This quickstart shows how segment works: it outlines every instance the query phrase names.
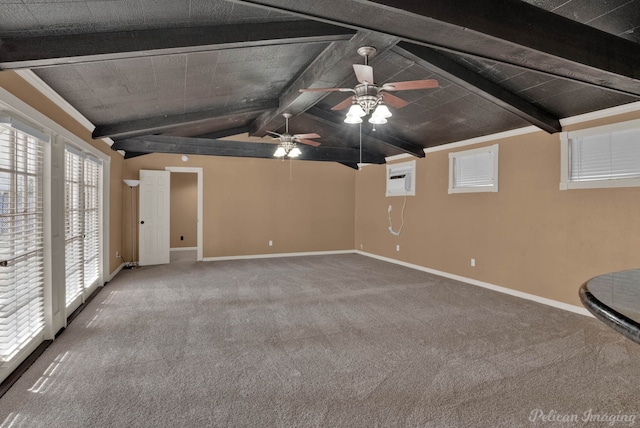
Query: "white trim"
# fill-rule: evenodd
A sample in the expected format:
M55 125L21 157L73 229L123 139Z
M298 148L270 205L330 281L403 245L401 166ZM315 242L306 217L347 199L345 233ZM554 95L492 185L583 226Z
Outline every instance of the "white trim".
M460 141L427 148L424 149L425 154L435 152L446 150L450 150L456 148L493 141L506 138L538 132L542 132L540 129L534 126L530 126L508 131L507 131Z
M176 167L169 166L165 167L165 171L184 173L197 173L197 248L196 246L197 254L197 261L203 261L203 168L199 167Z
M219 261L238 260L257 259L272 258L293 257L304 256L327 255L352 254L356 253L356 250L338 250L334 251L323 251L309 252L287 253L260 254L250 255L233 256L213 257L207 257L202 260L206 262Z
M9 92L5 89L0 87L0 107L8 108L28 118L31 122L35 122L39 125L47 129L81 147L86 151L96 157L102 160L108 160L109 156L91 145L53 120Z
M29 69L22 69L15 72L28 83L69 115L80 124L91 132L95 129L95 125L91 122L59 94L55 91L32 71ZM114 143L110 138L104 138L103 141L110 146Z
M106 282L108 282L112 281L119 272L124 268L125 264L123 261L116 269L115 269L113 273L109 274L109 275Z
M402 153L402 154L395 155L393 156L385 157L385 162L389 163L394 161L401 160L409 158L414 158L415 156L406 153Z
M633 112L640 111L640 102L635 102L606 109L575 116L562 119L560 121L561 126L565 126L583 123L588 121L605 118L622 114Z
M500 286L469 278L417 265L362 251L356 251L357 254L396 264L425 272L473 285L479 286L485 288L502 293L532 301L585 316L594 317L586 308L581 307L527 293Z
M195 251L199 248L197 247L177 247L173 248L170 248L170 251L180 252L181 251Z
M364 169L362 168L369 166L374 165L376 164L368 163L359 163L357 164L359 169Z

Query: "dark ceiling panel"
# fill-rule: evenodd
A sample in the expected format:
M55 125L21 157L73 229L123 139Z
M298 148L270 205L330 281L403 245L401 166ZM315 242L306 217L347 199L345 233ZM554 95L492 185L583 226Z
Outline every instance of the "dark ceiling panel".
M127 158L156 148L174 153L183 142L195 153L252 156L271 157L272 144L216 142L210 139L249 132L260 137L268 131L283 131L283 112L292 112L291 131L320 133L319 148L304 147L306 153L318 160L333 160L354 168L361 149L376 162L401 153L423 156L423 148L528 126L540 110L552 116L537 125L551 132L558 119L640 100L640 0L496 0L488 3L475 0L370 1L358 0L0 0L0 64L19 68L31 59L30 69L95 125L99 136L106 128L119 145L128 137ZM365 61L356 52L360 46L375 46L378 52L370 59L376 84L437 78L439 88L393 92L408 103L404 108L391 108L393 116L375 131L365 116L362 126L343 123L346 111L332 111L331 107L349 98L350 93L328 92L299 93L302 88L353 87L357 84L352 65ZM131 135L162 134L144 137L145 147L131 143ZM425 46L437 55L415 55Z
M533 5L562 16L634 42L640 44L640 33L638 29L640 18L640 0L610 0L604 1L582 0L523 0Z
M542 69L548 72L611 87L640 95L640 88L636 79L640 73L637 59L640 55L640 45L546 11L518 0L504 0L489 2L479 2L475 0L427 0L407 2L400 0L381 0L362 2L339 0L327 0L320 2L309 0L232 0L238 3L260 5L331 23L367 30L375 29L411 42L454 52L471 54L505 63L520 64L533 69Z
M111 61L103 63L72 65L35 70L36 74L45 81L64 98L71 102L79 96L85 97L84 101L94 101L78 110L93 123L101 125L164 115L172 115L245 103L276 97L296 75L301 64L311 61L327 45L323 44L306 44L302 46L294 45L261 47L206 53L200 53ZM77 77L69 80L69 76Z
M640 96L631 96L597 86L591 85L586 85L567 79L550 76L536 71L532 71L517 67L458 55L445 54L450 58L479 74L488 78L509 91L550 112L560 118L568 117L632 102L640 101Z

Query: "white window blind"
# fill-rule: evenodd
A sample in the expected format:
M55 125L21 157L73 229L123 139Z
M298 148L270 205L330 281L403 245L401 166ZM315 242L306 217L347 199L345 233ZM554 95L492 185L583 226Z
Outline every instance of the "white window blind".
M89 288L99 279L100 273L100 208L100 183L102 164L88 156L84 161L84 235L85 233L83 258L84 264L84 284L85 288Z
M46 136L40 132L36 137L24 131L31 129L27 126L16 126L17 121L7 118L0 118L0 180L0 361L9 362L38 335L43 334L44 324L44 241L43 230L44 218L43 195L43 161Z
M101 162L71 147L67 146L65 152L65 259L66 281L66 301L67 307L82 294L85 288L91 287L99 277L100 273L99 259L100 249L99 187L101 172Z
M640 129L634 129L587 136L570 139L570 169L569 180L574 181L586 181L632 179L640 178Z
M498 157L497 159L498 145L449 154L450 160L450 174L449 193L481 191L497 191L498 180L497 167Z

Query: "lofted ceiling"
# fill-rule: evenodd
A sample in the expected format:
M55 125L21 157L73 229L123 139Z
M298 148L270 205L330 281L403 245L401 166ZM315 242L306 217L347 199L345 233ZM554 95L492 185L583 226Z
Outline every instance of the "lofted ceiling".
M93 137L113 139L113 150L123 150L128 158L154 152L272 158L276 146L267 131L284 132L283 112L291 113L291 133L319 133L320 147L302 146L300 159L338 162L355 168L359 162L384 163L386 157L406 153L422 158L424 148L534 125L549 133L559 132L561 118L640 101L640 0L495 0L487 3L474 0L242 0L0 0L0 69L30 70L96 126ZM364 63L356 51L361 46L373 46L378 50L370 60L376 83L438 79L438 88L395 92L409 105L394 110L389 122L374 129L366 121L361 126L344 123L344 112L330 109L350 95L342 92L299 92L302 88L353 87L358 83L351 65Z

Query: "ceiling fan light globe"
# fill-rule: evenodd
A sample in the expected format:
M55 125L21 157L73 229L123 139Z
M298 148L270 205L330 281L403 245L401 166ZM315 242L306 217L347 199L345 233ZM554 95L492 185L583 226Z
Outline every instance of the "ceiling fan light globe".
M385 117L373 115L369 118L368 122L375 125L388 123Z
M366 113L362 107L359 104L356 103L352 104L347 114L347 116L351 116L362 117L366 115Z
M294 158L298 157L301 153L301 151L299 148L295 147L288 153L288 157L290 158Z
M385 104L379 104L373 113L373 116L383 117L384 118L388 118L392 116L392 114L388 108Z
M286 154L286 152L284 148L282 147L278 147L276 151L273 156L276 157L284 157Z
M356 116L347 114L347 115L344 121L345 123L354 124L362 123L362 119L360 116Z

